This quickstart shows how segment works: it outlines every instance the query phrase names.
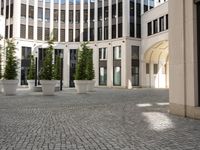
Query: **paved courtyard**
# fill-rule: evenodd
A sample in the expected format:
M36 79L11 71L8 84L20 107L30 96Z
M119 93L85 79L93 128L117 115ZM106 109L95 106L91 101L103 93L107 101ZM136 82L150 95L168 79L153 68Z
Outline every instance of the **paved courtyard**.
M0 150L37 150L42 149L47 150L200 150L200 121L178 117L168 114L168 90L140 89L132 90L99 88L94 92L86 94L76 94L74 89L66 89L62 92L58 92L54 97L42 96L41 93L31 93L24 89L20 89L17 96L4 96L0 93Z

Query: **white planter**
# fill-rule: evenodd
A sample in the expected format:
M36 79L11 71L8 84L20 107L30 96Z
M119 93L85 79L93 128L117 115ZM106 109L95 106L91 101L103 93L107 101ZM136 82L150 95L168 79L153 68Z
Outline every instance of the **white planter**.
M47 96L54 95L55 91L56 80L42 80L39 82L43 85L42 86L43 95L49 95Z
M88 80L74 80L76 91L77 89L77 93L82 94L87 93L87 88Z
M34 91L35 84L35 80L27 80L29 89L32 91Z
M94 91L95 81L96 80L88 80L87 91L90 92Z
M1 81L0 79L0 93L4 92L3 91L2 79Z
M3 80L1 81L3 86L4 94L8 96L9 95L16 95L16 90L18 86L18 80Z

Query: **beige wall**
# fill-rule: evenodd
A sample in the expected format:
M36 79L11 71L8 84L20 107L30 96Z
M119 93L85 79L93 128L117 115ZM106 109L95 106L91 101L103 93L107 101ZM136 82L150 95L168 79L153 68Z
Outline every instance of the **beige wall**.
M195 5L192 0L169 0L169 51L170 59L169 63L170 73L170 112L178 115L194 117L194 112L197 113L197 112L191 110L196 110L196 106L198 106L198 93L197 88L198 90L197 83L197 53L196 55L197 50L196 31L196 26Z

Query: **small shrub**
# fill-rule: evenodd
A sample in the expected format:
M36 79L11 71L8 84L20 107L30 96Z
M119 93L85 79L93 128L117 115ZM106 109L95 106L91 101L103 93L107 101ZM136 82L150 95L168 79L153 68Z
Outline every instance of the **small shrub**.
M15 53L16 55L16 47L13 41L11 40L7 40L6 43L6 62L5 69L4 73L3 78L7 80L15 80L17 76L18 63Z
M43 61L42 67L40 71L40 79L45 80L52 80L53 78L53 58L52 58L54 47L53 49L54 40L52 39L48 41L48 43L49 47L46 49L46 53L45 57Z
M35 64L34 57L32 54L30 57L30 64L27 78L28 80L32 80L35 79Z

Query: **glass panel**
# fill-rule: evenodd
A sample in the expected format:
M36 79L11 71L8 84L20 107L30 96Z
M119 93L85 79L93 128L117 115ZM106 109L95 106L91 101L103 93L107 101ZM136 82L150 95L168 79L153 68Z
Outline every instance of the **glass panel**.
M114 67L114 85L116 86L120 86L121 84L121 67Z
M114 60L121 59L121 46L116 46L118 47L114 47Z
M107 69L104 67L100 67L99 74L99 85L107 85Z

